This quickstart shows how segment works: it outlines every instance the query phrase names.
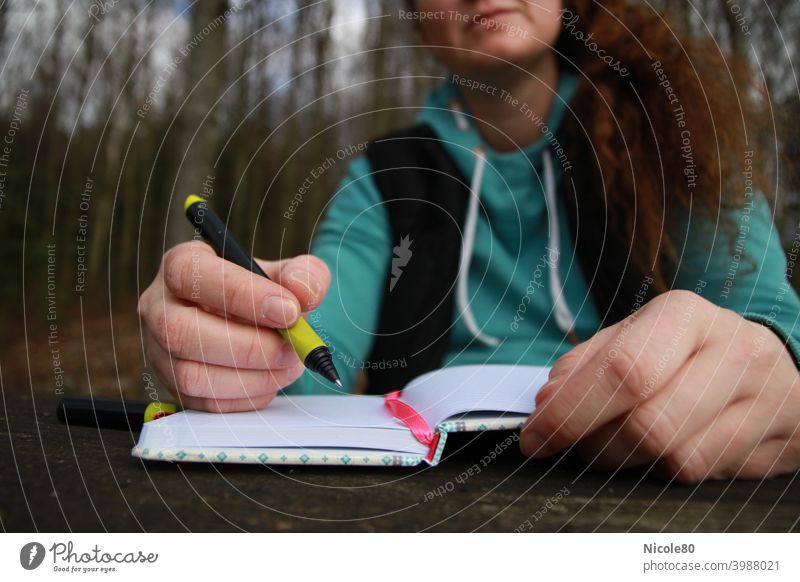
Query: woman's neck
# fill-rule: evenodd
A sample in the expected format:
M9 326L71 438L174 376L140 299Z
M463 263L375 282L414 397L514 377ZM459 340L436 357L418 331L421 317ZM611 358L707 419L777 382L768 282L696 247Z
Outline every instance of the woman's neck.
M540 127L531 120L533 114L546 121L553 103L558 79L558 65L554 54L550 52L524 71L513 66L481 75L479 81L497 89L493 91L473 90L460 86L460 95L468 107L479 132L490 147L498 151L508 151L526 147L535 143L542 134Z

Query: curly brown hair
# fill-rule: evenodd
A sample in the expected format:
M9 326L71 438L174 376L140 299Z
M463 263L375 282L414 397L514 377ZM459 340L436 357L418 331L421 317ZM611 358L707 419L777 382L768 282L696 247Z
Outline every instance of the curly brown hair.
M594 209L605 214L609 234L616 237L638 271L653 277L655 292L669 289L683 236L674 228L681 215L703 216L719 223L728 234L733 226L725 209L743 205L744 185L735 181L741 173L745 152L754 148L762 118L748 66L743 60L725 54L711 37L690 37L667 15L660 14L645 3L626 0L564 0L563 29L555 48L564 67L576 69L583 78L570 105L573 114L565 122L566 143L579 183L577 197L593 196ZM756 188L767 193L767 175L755 163L753 181Z
M742 206L744 185L735 179L740 175L746 151L754 149L765 124L765 109L755 96L763 93L745 60L725 52L711 36L691 36L671 14L661 14L646 2L631 0L563 0L562 31L554 47L563 69L575 71L581 78L563 127L571 170L564 184L564 194L580 224L577 236L591 242L577 247L581 262L602 299L601 312L613 320L624 317L628 302L643 278L651 281L648 294L670 290L682 246L688 242L687 233L676 228L687 215L695 223L707 218L734 247L734 224L726 210ZM752 185L755 190L768 194L771 185L763 165L753 164ZM406 0L407 7L414 8L415 0Z

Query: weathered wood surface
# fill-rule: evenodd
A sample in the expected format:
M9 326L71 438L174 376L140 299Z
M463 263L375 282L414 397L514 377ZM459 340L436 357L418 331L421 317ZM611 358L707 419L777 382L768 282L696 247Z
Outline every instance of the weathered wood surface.
M136 437L128 432L64 426L55 419L55 399L6 390L0 401L0 523L5 531L500 531L520 529L543 531L800 531L800 479L795 475L765 481L709 482L696 487L670 484L638 472L603 473L587 471L574 457L532 462L521 455L514 443L484 467L480 460L508 435L488 433L454 442L440 466L409 468L347 468L234 466L144 463L129 456Z

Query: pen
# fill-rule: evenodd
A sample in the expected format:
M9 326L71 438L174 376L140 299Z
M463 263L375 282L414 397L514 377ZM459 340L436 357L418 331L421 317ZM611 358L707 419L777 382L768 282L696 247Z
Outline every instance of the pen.
M102 428L139 431L144 423L175 413L178 408L173 404L156 401L144 402L94 398L86 397L64 397L57 404L57 418L62 422L70 425L91 426Z
M196 195L190 195L185 200L184 209L186 216L202 237L212 246L219 256L265 278L270 279L254 260L242 248L230 233L220 219L207 204L206 200ZM291 328L277 330L285 340L291 344L306 368L320 375L341 388L342 384L335 366L329 349L305 319L301 316Z

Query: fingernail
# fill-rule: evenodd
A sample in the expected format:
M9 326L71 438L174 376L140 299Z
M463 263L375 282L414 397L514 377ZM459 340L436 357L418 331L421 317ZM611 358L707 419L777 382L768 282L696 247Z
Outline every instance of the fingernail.
M271 296L266 299L263 305L262 312L262 316L278 324L283 324L296 320L299 314L298 309L294 302L277 296Z
M321 291L320 282L307 271L295 271L289 274L289 279L305 288L314 298L318 297Z
M290 343L286 343L282 346L280 354L278 358L278 365L287 367L291 367L299 361L298 355Z

